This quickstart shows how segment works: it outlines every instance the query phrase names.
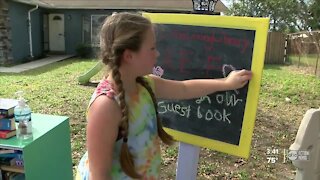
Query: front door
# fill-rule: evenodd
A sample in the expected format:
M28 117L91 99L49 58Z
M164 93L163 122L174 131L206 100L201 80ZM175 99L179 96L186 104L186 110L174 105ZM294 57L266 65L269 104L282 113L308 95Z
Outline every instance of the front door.
M64 26L64 14L49 14L49 51L54 52L64 52L65 50L65 45Z

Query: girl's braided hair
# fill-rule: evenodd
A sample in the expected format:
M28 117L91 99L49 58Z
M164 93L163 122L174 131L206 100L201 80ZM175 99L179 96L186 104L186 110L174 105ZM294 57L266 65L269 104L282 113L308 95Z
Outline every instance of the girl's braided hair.
M119 134L123 139L120 156L120 163L123 170L127 175L133 178L141 178L141 176L135 169L133 157L129 150L127 142L128 141L129 125L128 108L125 102L125 93L121 79L121 75L118 68L121 66L121 60L123 52L127 49L134 51L138 51L140 48L147 30L152 27L152 23L147 19L138 14L123 12L121 13L116 13L106 19L101 29L100 36L100 56L104 64L106 64L109 69L112 73L112 75L118 89L118 92L122 117L119 129ZM158 115L157 104L154 93L153 93L151 88L144 78L138 76L137 82L143 85L148 91L153 101L156 112L157 120L158 134L162 141L167 144L173 144L173 138L164 131Z

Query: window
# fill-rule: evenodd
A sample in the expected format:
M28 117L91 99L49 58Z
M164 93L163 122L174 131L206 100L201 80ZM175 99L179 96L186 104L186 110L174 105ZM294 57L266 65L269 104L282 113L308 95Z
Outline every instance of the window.
M91 44L94 46L99 46L99 33L101 29L101 27L104 21L107 16L108 15L91 15Z
M87 44L91 44L91 28L90 24L91 24L90 20L90 16L83 16L83 20L82 25L83 23L82 30L82 43Z
M54 15L53 20L61 20L63 19L59 16L55 16Z
M83 16L82 25L83 23L82 30L82 42L85 44L90 44L93 46L99 46L99 32L100 34L101 27L105 19L108 15L86 15L88 16Z

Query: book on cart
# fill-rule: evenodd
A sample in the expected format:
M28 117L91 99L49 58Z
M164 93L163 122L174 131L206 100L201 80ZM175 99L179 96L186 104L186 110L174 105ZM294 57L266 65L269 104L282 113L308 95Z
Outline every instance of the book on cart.
M6 118L10 117L9 118L14 116L14 107L18 105L18 100L16 99L12 99L0 98L0 119L2 118Z
M14 130L16 129L16 125L15 120L12 116L12 118L0 118L0 130Z
M25 175L22 173L17 172L3 171L2 174L2 179L1 178L0 176L0 180L20 180L25 180Z
M10 149L6 149L0 148L0 158L2 154L11 154L16 152L18 150Z
M0 139L7 139L16 135L16 130L0 130Z

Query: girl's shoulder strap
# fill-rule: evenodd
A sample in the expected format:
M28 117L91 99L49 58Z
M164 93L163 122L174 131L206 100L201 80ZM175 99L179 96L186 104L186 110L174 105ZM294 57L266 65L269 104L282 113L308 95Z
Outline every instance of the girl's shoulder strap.
M137 82L139 83L148 91L151 98L153 102L155 109L157 108L157 103L155 97L154 90L155 92L155 87L154 82L152 78L150 76L146 75L147 76L139 77L137 78Z
M140 77L144 80L146 80L144 81L148 83L148 84L151 88L154 93L155 89L155 83L153 79L148 75L144 75L146 76ZM144 85L143 83L142 85Z
M96 98L102 95L105 95L110 98L115 100L118 104L119 105L120 105L120 101L118 96L115 92L113 86L108 80L104 79L100 81L100 82L96 88L92 96L87 109L87 117L88 115L88 110L90 106L94 101ZM118 134L117 141L122 138L121 133L119 133ZM121 130L119 126L119 132Z
M104 79L100 81L100 82L96 88L93 94L89 103L89 106L93 103L96 98L101 95L105 95L110 98L116 100L118 104L120 103L117 94L116 95L113 86L108 80Z

